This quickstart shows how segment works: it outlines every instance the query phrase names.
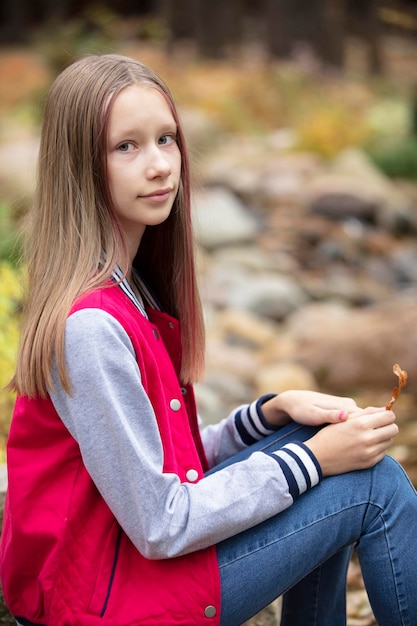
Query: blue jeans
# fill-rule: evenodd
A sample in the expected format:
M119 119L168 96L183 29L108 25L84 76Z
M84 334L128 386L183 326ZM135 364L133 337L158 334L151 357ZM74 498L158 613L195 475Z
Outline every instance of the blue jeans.
M221 579L222 601L221 626L239 626L283 593L282 626L346 626L346 573L353 545L358 555L368 595L379 626L417 626L417 494L401 466L388 456L373 468L326 478L318 485L295 501L291 507L263 523L218 544L217 548ZM211 470L212 472L248 457L255 450L276 449L290 441L306 440L314 434L315 428L291 424Z

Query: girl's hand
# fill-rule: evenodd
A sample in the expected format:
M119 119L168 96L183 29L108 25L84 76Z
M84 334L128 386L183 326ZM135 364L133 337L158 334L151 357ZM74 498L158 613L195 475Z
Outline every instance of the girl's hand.
M351 471L365 469L373 466L384 457L388 448L392 445L394 437L398 434L398 427L395 423L396 416L390 409L369 407L365 409L359 409L355 412L350 414L347 421L331 424L318 431L313 437L305 442L316 457L321 467L324 476L339 474Z
M285 391L263 404L262 409L265 417L268 422L276 426L286 424L292 420L298 423L306 425L318 425L334 423L347 420L349 414L359 410L354 399L330 395L313 391L295 390Z

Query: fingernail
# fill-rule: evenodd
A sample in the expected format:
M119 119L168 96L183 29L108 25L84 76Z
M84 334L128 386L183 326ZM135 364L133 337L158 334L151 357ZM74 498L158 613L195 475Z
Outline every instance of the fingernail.
M338 415L338 419L339 421L343 421L346 415L345 411L340 411Z

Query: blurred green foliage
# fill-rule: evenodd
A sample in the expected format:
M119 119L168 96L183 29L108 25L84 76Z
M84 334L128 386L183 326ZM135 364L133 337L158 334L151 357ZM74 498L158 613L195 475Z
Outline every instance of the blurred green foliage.
M14 400L14 394L5 389L13 375L18 344L22 297L22 272L3 259L0 263L0 463L5 461L5 446Z
M401 140L379 147L369 147L368 153L376 165L389 177L413 180L417 180L417 137L413 136L408 136Z
M10 206L0 199L0 260L7 260L16 265L19 254L19 241L16 224L12 216L12 212Z

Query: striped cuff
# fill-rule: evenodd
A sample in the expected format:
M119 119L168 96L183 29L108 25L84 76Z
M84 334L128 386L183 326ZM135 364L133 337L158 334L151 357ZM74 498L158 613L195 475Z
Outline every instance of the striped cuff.
M316 458L309 448L301 441L296 443L288 443L278 450L267 454L276 460L280 466L287 480L290 494L294 500L302 494L319 483L322 478L322 473L321 468Z
M236 428L240 436L242 441L245 445L249 446L276 431L279 427L272 426L266 421L261 408L266 401L274 397L277 394L268 394L262 396L250 404L241 406L236 409L234 418Z

